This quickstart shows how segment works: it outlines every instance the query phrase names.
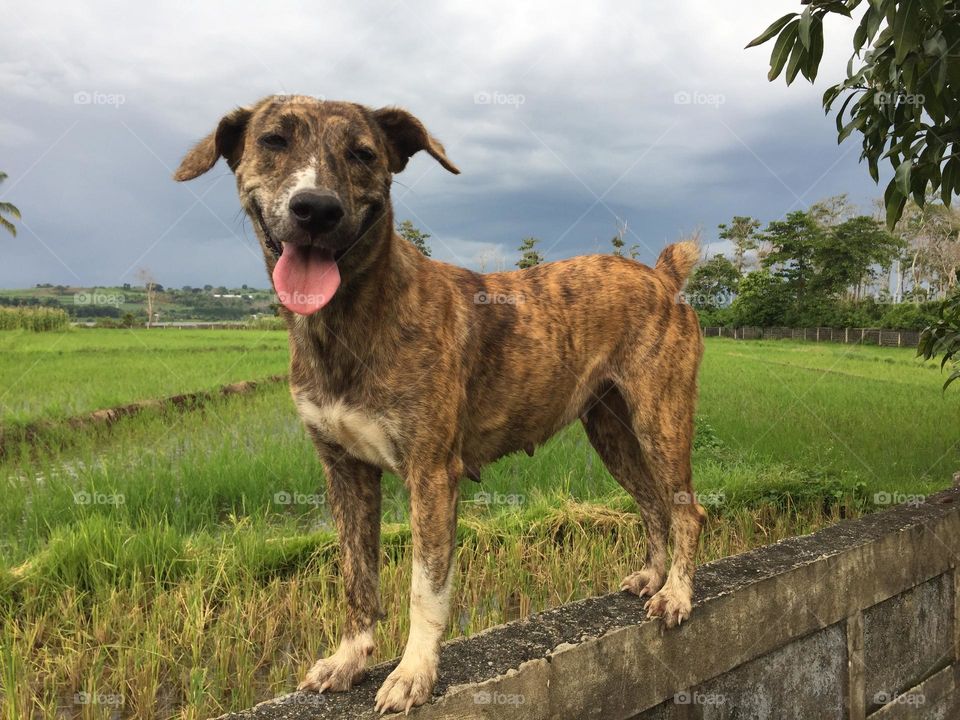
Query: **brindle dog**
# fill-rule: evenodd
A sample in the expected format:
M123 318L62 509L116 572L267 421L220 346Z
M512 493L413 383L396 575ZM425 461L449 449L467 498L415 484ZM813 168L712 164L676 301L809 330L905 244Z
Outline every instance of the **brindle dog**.
M327 497L339 534L346 602L345 630L338 649L307 672L300 689L344 691L362 678L381 612L378 589L381 473L388 470L403 478L410 492L413 565L409 638L401 661L376 694L378 711L402 711L427 701L437 678L439 642L448 623L459 481L506 454L534 448L579 416L608 470L637 501L648 536L643 568L625 578L621 589L649 598L644 608L673 627L690 615L695 552L705 514L692 495L691 453L701 336L695 312L677 297L699 253L692 243L667 246L653 269L623 257L596 255L543 264L526 270L483 275L429 259L395 233L390 193L393 174L402 171L412 155L423 149L451 173L459 172L418 119L399 108L370 109L356 104L274 96L230 112L185 156L174 178L187 181L211 169L222 155L236 175L241 204L253 223L289 329L292 397L320 456L328 486ZM673 538L673 562L667 574L667 537Z

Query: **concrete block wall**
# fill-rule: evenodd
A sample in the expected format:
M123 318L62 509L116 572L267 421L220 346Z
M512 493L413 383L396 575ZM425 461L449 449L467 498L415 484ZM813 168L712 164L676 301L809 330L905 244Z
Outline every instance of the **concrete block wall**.
M410 717L435 719L458 718L595 718L607 720L749 720L810 719L877 720L960 718L959 606L960 490L949 490L914 504L831 526L818 532L704 565L698 572L694 616L678 629L666 631L659 622L643 620L642 601L623 593L584 600L446 644L442 650L441 679L432 702L411 712ZM368 678L349 693L321 696L294 692L243 712L223 716L223 720L317 720L329 718L372 718L375 691L395 662L373 667Z

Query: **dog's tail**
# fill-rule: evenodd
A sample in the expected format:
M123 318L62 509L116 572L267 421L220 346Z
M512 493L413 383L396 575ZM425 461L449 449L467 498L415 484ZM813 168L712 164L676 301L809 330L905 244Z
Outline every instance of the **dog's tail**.
M655 270L660 273L662 277L672 289L679 290L689 275L694 265L698 262L700 255L700 249L697 243L692 241L684 241L667 246L660 254L655 266Z

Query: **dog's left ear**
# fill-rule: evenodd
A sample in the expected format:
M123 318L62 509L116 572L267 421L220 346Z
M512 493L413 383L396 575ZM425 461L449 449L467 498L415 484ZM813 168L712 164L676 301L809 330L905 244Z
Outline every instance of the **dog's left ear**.
M176 181L191 180L208 171L215 165L221 155L226 159L232 171L236 169L243 152L246 127L252 113L252 109L240 107L234 110L223 117L215 130L199 142L186 154L174 175Z
M394 107L384 107L373 112L373 117L386 136L390 147L390 158L389 169L394 173L398 173L404 169L410 157L420 150L425 150L447 170L454 174L460 174L459 170L447 157L442 144L430 135L424 126L415 116L404 110Z

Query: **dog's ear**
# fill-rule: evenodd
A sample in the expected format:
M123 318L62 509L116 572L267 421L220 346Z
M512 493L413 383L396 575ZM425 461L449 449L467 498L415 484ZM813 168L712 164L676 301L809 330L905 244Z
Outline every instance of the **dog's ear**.
M373 112L373 117L386 136L390 151L389 169L394 173L398 173L404 169L410 157L420 150L425 150L447 170L454 174L460 174L459 170L447 157L442 144L430 135L422 123L414 116L405 110L394 107L384 107Z
M222 155L226 160L233 171L239 162L243 152L246 127L252 112L251 108L238 108L223 117L215 130L200 141L186 154L174 175L175 181L184 181L193 179L210 170Z

